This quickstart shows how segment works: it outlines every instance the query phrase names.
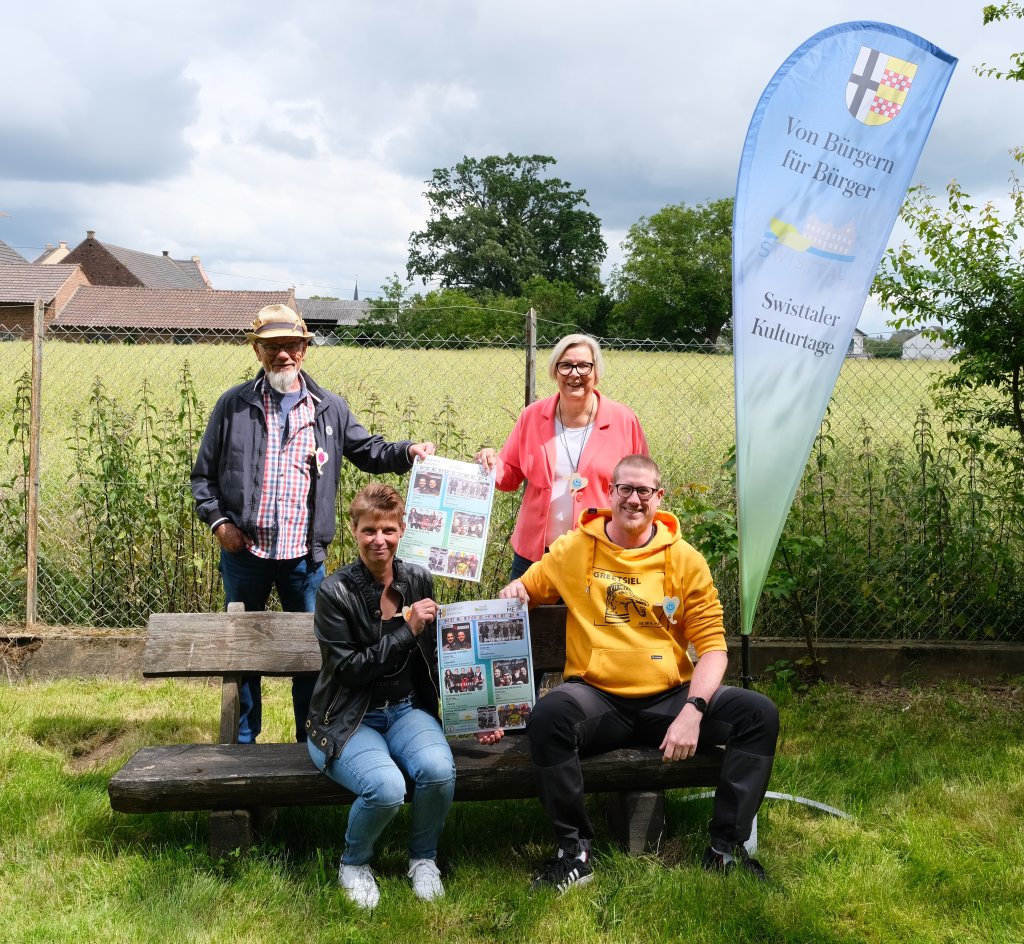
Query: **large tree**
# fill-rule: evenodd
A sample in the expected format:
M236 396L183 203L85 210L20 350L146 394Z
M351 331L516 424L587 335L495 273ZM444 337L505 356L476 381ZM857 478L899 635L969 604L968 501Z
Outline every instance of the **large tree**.
M1015 81L1024 81L1024 52L1017 52L1010 55L1010 66L1006 68L993 67L985 64L975 68L975 72L980 75ZM987 25L991 23L1013 18L1024 19L1024 4L1010 0L1001 4L994 4L986 5L983 9L983 22Z
M630 336L715 344L731 316L732 198L725 198L691 207L681 204L667 206L648 218L642 218L631 227L623 244L625 259L612 275L611 293L616 302L609 321L609 329Z
M948 185L945 206L924 188L912 188L900 214L916 239L887 251L873 286L881 304L902 316L893 322L896 327L914 327L958 350L953 359L956 371L939 379L939 404L950 418L958 421L951 435L956 439L968 439L1011 467L1024 471L1024 194L1017 176L1011 173L1010 210L1004 214L992 203L976 206L955 180ZM1009 70L984 66L975 70L980 74L1013 81L1024 81L1024 53L1013 53ZM985 24L1013 18L1024 19L1024 5L1016 1L983 7ZM1024 148L1011 150L1018 161L1024 161Z
M439 282L442 288L461 288L475 293L498 292L514 297L522 294L522 285L535 276L571 284L581 295L601 291L599 270L607 249L600 232L600 220L588 210L584 190L574 190L562 179L544 176L555 159L540 155L526 157L509 154L504 157L465 158L452 168L436 169L427 184L426 196L431 210L425 230L411 233L407 277Z
M887 251L873 286L881 305L901 315L892 322L897 327L919 327L958 350L953 359L957 370L940 381L946 395L940 401L950 415L958 415L972 435L989 432L986 449L1019 460L1024 440L1024 240L1024 198L1015 177L1009 214L1005 218L992 203L977 208L955 181L948 185L945 206L923 188L912 189L900 213L916 239ZM999 431L1012 431L1017 443L1008 451Z
M563 282L551 282L538 275L523 283L518 297L488 292L471 295L459 289L442 289L429 292L425 295L410 292L396 274L384 283L381 297L368 299L368 313L355 329L346 329L340 333L346 336L355 335L403 336L434 340L444 339L475 340L511 339L522 335L525 317L530 308L536 309L538 317L537 336L541 344L550 344L566 334L581 331L600 333L601 320L609 302L603 294L580 296L573 286Z

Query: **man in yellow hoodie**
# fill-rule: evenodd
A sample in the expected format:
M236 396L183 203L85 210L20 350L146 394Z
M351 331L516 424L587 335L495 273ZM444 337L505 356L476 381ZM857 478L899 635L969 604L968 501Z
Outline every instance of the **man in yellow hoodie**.
M594 831L585 809L583 781L579 758L634 744L659 747L668 763L687 759L704 746L727 745L702 866L716 872L739 868L765 881L764 869L744 848L768 785L778 736L778 713L773 703L760 693L721 685L728 662L722 608L705 558L681 538L677 517L658 509L664 494L657 465L646 456L630 455L616 465L608 491L610 509L585 509L576 529L557 539L543 558L499 592L502 598L518 598L530 606L564 599L567 607L565 681L536 704L527 730L539 796L556 832L558 851L533 883L534 890L551 886L560 892L593 879L590 847ZM696 667L686 652L691 643L698 657Z

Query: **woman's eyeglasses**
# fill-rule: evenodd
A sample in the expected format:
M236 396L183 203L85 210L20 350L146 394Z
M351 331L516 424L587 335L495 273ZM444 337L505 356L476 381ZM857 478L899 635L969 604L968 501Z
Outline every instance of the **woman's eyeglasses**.
M595 366L592 362L586 362L574 363L562 361L555 364L558 374L567 377L575 370L580 377L585 377L589 375Z

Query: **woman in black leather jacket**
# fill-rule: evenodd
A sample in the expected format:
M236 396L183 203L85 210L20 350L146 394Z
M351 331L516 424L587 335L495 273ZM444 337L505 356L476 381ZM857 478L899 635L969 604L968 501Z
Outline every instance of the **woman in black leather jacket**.
M429 901L445 894L436 863L437 843L453 798L455 765L438 716L436 633L432 625L438 606L433 599L433 580L426 568L394 559L403 530L404 499L393 487L373 482L356 494L348 514L360 557L324 579L317 596L314 624L323 659L306 724L310 757L319 769L357 796L350 810L338 880L351 901L366 909L376 906L380 893L369 865L376 841L403 804L407 776L413 785L409 875L415 895ZM494 742L501 733L478 735L481 741Z

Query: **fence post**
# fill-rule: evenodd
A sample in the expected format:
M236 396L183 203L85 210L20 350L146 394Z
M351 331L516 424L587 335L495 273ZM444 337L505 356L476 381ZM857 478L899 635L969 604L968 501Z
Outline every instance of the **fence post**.
M526 316L525 344L526 352L526 360L524 406L529 406L536 398L536 331L537 313L532 306Z
M37 299L34 304L32 352L28 482L26 536L26 629L31 635L37 621L38 592L39 482L39 464L41 421L42 365L42 351L45 307L42 299Z

